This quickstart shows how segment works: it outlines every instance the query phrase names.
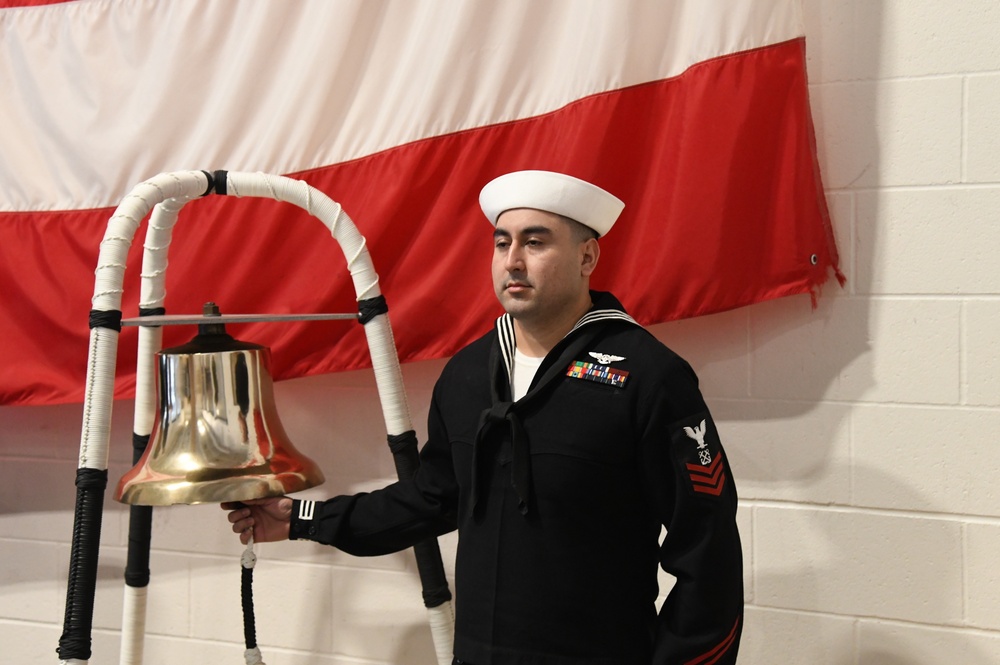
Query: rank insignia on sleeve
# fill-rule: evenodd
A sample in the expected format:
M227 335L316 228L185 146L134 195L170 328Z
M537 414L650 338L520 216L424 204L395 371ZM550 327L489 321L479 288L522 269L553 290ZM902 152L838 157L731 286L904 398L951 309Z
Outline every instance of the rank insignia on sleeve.
M569 365L566 372L566 376L579 379L587 380L610 385L620 388L624 387L630 372L604 365L580 361L575 361Z
M721 445L714 425L708 417L691 419L690 424L679 423L672 436L675 449L675 457L678 461L683 475L689 482L689 489L696 494L720 497L726 483L726 476Z

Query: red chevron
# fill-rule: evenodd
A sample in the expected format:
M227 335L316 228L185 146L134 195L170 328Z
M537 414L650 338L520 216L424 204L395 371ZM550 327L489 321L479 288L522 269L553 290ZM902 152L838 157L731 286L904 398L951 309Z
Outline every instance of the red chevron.
M701 485L693 484L692 488L696 492L708 494L715 496L719 496L724 488L726 477L724 473L722 473L719 478L717 484L712 486L706 485ZM697 482L693 477L691 480Z
M698 467L698 471L692 470L690 475L693 482L713 485L717 484L719 478L723 471L723 467L719 462L719 457L714 463L708 467Z
M692 489L697 492L716 496L720 495L725 484L725 480L724 467L721 462L722 456L720 452L709 466L705 466L690 463L686 464L689 472L692 483Z

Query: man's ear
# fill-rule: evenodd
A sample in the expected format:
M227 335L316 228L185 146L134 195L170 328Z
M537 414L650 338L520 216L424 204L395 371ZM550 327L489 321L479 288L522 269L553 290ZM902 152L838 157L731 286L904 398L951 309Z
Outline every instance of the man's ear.
M596 268L600 254L600 248L597 239L591 238L580 244L581 275L588 278Z

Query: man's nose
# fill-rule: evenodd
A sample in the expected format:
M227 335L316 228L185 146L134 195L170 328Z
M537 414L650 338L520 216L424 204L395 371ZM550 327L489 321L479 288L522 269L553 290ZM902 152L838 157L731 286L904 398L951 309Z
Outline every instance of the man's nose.
M518 243L512 243L509 248L505 260L505 270L512 271L522 270L524 266L523 259L523 249Z

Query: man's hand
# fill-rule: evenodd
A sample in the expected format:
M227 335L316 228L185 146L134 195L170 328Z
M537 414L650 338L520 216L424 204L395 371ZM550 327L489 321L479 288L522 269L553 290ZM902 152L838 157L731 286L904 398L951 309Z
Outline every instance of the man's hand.
M244 544L248 543L252 533L255 542L273 542L288 539L292 506L292 499L282 496L236 502L226 502L221 504L222 509L231 511L227 517L232 526L232 530L240 535L240 541Z

